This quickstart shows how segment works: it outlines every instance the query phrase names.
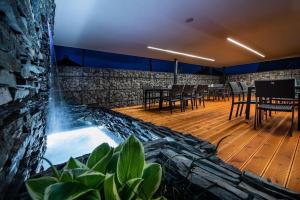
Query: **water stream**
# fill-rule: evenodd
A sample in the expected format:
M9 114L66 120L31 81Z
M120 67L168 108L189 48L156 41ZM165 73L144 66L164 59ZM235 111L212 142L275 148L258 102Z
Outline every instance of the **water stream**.
M78 120L78 113L72 111L72 107L64 103L63 97L59 82L58 69L56 62L55 50L50 26L48 25L50 47L51 66L49 74L49 100L48 105L47 128L47 148L44 157L51 161L54 164L59 164L67 161L71 157L77 157L91 152L97 146L105 142L113 147L117 146L119 142L115 138L111 137L112 135L109 130L105 128L105 127L88 120ZM43 162L43 168L46 169L50 166L45 162Z

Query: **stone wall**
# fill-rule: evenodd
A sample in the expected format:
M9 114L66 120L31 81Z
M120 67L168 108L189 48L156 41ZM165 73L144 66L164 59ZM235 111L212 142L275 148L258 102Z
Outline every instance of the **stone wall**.
M173 73L158 72L142 71L126 70L103 68L74 67L70 66L61 66L59 69L60 88L64 98L67 103L76 104L92 104L101 105L107 107L118 107L141 104L143 99L142 90L143 86L164 86L166 87L173 84ZM203 84L218 83L220 78L219 76L205 75L178 74L178 84Z
M256 80L265 80L278 79L295 78L299 79L300 77L300 69L293 69L295 70L288 69L290 70L285 70L269 71L263 72L251 73L235 75L231 75L227 76L227 80L230 81L244 81L248 83L246 84L251 84Z
M20 183L26 178L35 172L39 167L39 161L45 150L46 145L45 126L46 121L45 116L48 97L48 71L50 67L49 48L48 23L53 31L55 9L54 0L1 0L0 3L0 131L0 199L7 199L12 198Z

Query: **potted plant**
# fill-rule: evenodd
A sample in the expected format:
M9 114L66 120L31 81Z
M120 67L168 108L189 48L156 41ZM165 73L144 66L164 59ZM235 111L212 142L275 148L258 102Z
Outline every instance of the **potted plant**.
M55 200L66 199L70 200L77 199L87 199L94 200L98 199L113 200L136 200L150 200L158 189L160 185L162 173L162 169L160 165L156 163L146 163L144 157L144 150L142 144L132 134L126 141L115 148L110 147L107 143L102 144L93 150L85 164L76 159L71 157L62 170L58 171L52 164L51 166L53 176L46 176L27 180L26 185L28 192L32 199L37 200L45 199L50 200ZM165 199L163 196L156 199Z

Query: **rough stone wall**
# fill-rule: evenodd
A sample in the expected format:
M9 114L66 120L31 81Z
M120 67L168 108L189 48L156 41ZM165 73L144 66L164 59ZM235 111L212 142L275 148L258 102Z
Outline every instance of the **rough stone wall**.
M53 0L1 0L0 3L0 199L8 199L12 198L20 183L26 178L35 172L39 167L39 161L45 150L46 143L45 128L45 117L48 98L48 71L50 67L48 27L48 21L53 31L55 6Z
M227 76L227 81L244 81L248 83L246 84L251 84L256 80L264 80L279 79L294 78L299 79L300 77L300 69L296 69L292 70L290 69L288 70L281 70L262 72L252 73L235 75L231 75Z
M166 87L173 84L173 73L158 72L142 71L126 70L103 68L80 67L64 66L59 67L59 77L60 87L63 96L66 102L72 104L94 104L109 107L118 107L141 104L143 97L143 93L142 88L145 86L162 86ZM178 84L203 84L218 83L220 78L219 76L205 75L178 74Z

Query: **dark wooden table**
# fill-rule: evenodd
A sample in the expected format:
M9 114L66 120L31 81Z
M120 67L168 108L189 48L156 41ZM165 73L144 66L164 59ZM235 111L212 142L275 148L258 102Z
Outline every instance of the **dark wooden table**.
M145 87L147 88L143 88L144 102L144 107L146 110L147 104L147 95L151 93L157 93L161 94L158 96L160 96L159 101L159 107L160 111L162 109L163 101L163 94L164 92L168 92L172 89L164 87Z
M246 117L245 115L246 120L249 120L250 118L250 109L251 101L252 91L256 89L255 88L254 86L250 86L248 87L247 96L246 112ZM298 130L300 130L300 107L299 109L300 103L300 92L295 92L298 93L298 104L297 102L298 106ZM298 90L300 89L300 86L297 85L296 87L295 85L295 89Z

